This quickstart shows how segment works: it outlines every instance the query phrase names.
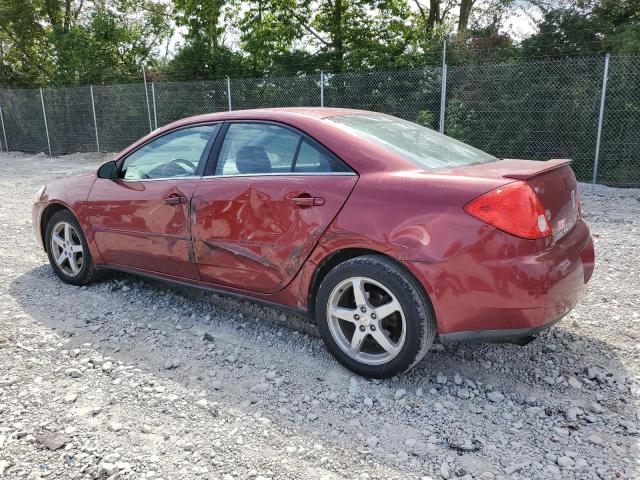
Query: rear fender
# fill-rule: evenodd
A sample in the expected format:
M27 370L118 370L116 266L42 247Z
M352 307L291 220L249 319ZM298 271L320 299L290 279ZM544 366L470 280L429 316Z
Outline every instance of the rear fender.
M495 229L467 214L462 208L468 201L508 181L505 180L487 179L469 179L432 174L421 172L399 172L391 175L384 173L361 176L346 204L324 234L311 258L315 262L334 251L349 248L364 248L381 252L399 261L439 262L462 254L481 239Z

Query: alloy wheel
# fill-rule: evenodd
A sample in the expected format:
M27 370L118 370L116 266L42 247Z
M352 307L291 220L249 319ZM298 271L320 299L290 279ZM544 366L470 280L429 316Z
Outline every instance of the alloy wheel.
M62 221L55 224L51 233L51 251L53 259L60 270L69 277L73 277L79 274L82 268L84 260L84 255L82 243L79 235L74 226L67 222Z
M381 283L366 277L351 277L339 283L331 292L327 307L327 317L329 329L333 338L341 350L356 361L369 365L379 365L389 362L399 354L404 344L406 335L406 323L402 306L390 290Z

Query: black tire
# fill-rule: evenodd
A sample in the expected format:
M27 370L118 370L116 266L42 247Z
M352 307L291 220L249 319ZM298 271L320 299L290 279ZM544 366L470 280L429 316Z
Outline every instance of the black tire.
M360 375L373 378L388 378L405 372L412 368L425 356L436 336L436 321L431 304L422 288L415 279L400 266L383 255L367 255L348 260L334 267L322 281L315 299L315 316L323 341L330 352L343 366ZM327 314L328 303L332 292L337 285L351 277L367 277L380 283L392 293L399 302L404 313L406 333L404 344L398 354L386 363L371 365L356 360L345 353L340 347L332 335Z
M45 245L47 254L52 268L58 277L66 283L78 286L83 286L103 278L105 272L101 270L96 269L93 263L84 233L79 223L73 214L68 210L61 210L52 215L47 224L45 234ZM64 272L57 264L53 256L51 244L51 239L54 226L61 222L65 222L71 224L74 228L81 243L83 250L82 254L83 258L82 266L76 275L70 275Z

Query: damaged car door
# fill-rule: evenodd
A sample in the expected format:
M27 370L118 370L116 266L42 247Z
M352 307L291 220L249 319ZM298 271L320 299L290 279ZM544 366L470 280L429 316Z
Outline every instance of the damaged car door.
M228 122L220 133L225 138L221 142L217 159L195 189L192 200L192 230L196 263L203 281L263 293L272 293L283 289L294 277L326 228L337 214L355 185L358 177L350 168L316 142L302 133L286 126L267 122L240 122Z
M97 245L105 262L109 264L197 280L199 276L193 258L189 211L189 201L206 163L210 149L221 124L205 124L182 127L155 137L129 154L118 162L118 173L115 179L96 179L88 198L88 212Z

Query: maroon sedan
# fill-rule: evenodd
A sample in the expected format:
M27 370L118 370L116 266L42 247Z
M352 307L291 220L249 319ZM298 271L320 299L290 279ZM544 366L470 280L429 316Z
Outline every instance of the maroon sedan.
M577 303L594 269L594 250L589 230L581 215L575 177L567 160L534 161L502 160L419 125L379 113L338 109L291 108L228 112L193 117L165 126L136 142L94 173L55 181L39 190L33 210L34 227L56 273L65 282L84 286L109 268L149 276L286 307L314 317L329 351L346 367L365 376L388 377L416 366L434 341L505 340L522 341L558 321Z

